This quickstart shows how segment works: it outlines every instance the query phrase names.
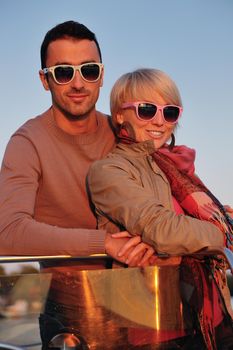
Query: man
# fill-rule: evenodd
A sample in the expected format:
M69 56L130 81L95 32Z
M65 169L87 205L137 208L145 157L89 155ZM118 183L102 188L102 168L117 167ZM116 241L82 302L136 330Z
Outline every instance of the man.
M50 30L45 37L41 47L41 63L40 78L45 89L51 92L52 100L52 107L41 115L28 121L13 134L7 147L3 161L0 180L0 205L1 209L0 232L0 254L5 255L50 255L67 254L76 256L105 252L105 244L106 232L96 229L96 219L90 208L86 188L86 174L91 163L95 160L103 157L111 150L115 143L114 136L107 117L94 109L103 81L103 68L100 49L94 34L83 25L75 22L70 21L61 24Z
M85 26L77 22L67 21L54 27L46 35L41 47L41 63L40 78L44 88L51 93L52 105L46 112L28 121L14 133L9 142L4 157L0 177L0 255L64 255L81 256L107 252L116 258L120 248L129 243L129 238L114 239L103 230L96 230L96 217L90 208L86 185L86 175L92 162L105 156L114 147L115 139L107 116L97 111L95 107L103 81L104 68L102 63L100 47L94 34ZM45 271L53 272L53 281L51 285L50 296L58 304L47 303L46 313L54 316L54 311L59 303L70 305L75 303L65 288L64 281L68 270L95 269L107 267L104 260L97 259L93 261L86 260L81 266L70 262L67 272L63 267L46 265ZM48 315L41 317L42 337L46 343L56 332L56 327L48 326ZM133 246L138 244L137 238L132 238ZM125 262L126 256L117 259ZM57 281L55 270L60 274ZM62 279L60 273L62 269Z

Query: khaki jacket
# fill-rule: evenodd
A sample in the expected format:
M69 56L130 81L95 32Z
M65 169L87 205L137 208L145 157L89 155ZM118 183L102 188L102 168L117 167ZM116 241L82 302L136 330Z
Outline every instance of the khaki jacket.
M98 218L99 228L103 228L110 232L115 232L119 231L119 227L128 231L133 235L141 235L143 241L153 246L158 253L165 253L171 255L180 255L194 253L202 249L209 247L223 247L223 236L220 230L214 225L206 221L201 221L192 217L183 215L177 215L174 210L170 186L168 181L165 175L156 164L153 160L151 155L155 150L152 140L144 142L130 145L118 144L112 153L109 154L105 159L95 162L91 167L88 178L92 200L95 205Z
M98 220L98 225L100 229L105 229L109 232L118 232L120 227L121 230L126 230L133 235L141 235L143 241L153 246L158 253L164 254L168 254L171 258L166 259L169 265L169 259L174 260L173 256L180 256L194 253L206 248L222 248L224 244L222 232L213 224L184 215L177 215L174 210L171 192L170 185L165 175L156 164L151 155L155 150L153 141L147 141L130 145L118 144L112 153L108 154L107 158L94 162L90 169L88 177L89 186L91 194L91 198L95 206ZM220 291L224 297L228 311L233 316L230 302L230 294L225 282Z

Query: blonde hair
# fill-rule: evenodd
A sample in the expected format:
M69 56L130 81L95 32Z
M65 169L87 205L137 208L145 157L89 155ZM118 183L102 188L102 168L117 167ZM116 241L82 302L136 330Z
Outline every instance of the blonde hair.
M110 98L110 107L113 123L116 127L117 124L116 119L117 114L121 108L122 104L126 102L138 101L147 101L154 102L150 99L155 95L155 93L162 97L166 102L168 104L174 104L182 107L182 103L179 91L176 85L172 79L165 73L161 71L156 69L142 68L125 74L120 77L115 83L111 91Z

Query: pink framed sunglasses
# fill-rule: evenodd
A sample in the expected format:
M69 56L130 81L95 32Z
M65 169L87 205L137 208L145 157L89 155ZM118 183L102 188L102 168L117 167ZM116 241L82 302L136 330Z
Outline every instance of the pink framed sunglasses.
M121 108L125 109L133 107L136 109L136 114L138 119L142 121L149 121L153 120L156 116L158 111L161 110L163 118L166 123L174 124L178 122L178 120L182 113L183 109L182 107L174 105L165 105L161 106L154 103L142 101L139 101L135 102L128 102L123 104Z

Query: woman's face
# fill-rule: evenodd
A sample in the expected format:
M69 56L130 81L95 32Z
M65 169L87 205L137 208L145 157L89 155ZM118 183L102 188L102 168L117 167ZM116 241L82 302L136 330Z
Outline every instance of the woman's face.
M175 128L175 124L167 123L164 119L161 110L158 110L155 118L150 121L143 121L138 119L136 113L136 108L127 108L121 110L117 116L117 121L120 125L124 122L128 122L133 130L134 134L128 136L135 137L136 141L140 142L148 140L153 140L156 149L160 148L170 139L171 135ZM160 96L156 95L149 101L161 106L169 104Z

